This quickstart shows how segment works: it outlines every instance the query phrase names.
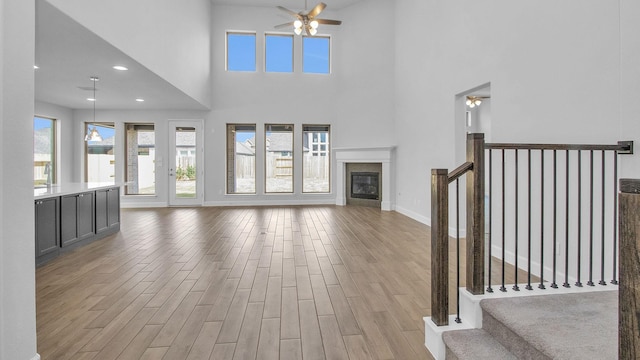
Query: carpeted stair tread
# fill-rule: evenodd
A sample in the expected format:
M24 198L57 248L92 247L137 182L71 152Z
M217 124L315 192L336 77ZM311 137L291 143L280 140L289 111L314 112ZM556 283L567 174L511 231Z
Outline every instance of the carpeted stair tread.
M481 360L485 359L490 360L513 360L518 359L487 332L481 329L470 329L468 330L463 330L447 331L443 333L442 338L447 347L446 356L446 360Z
M618 308L617 302L618 292L614 291L536 296L482 300L480 304L483 310L483 330L492 335L512 353L519 358L582 359L616 359L618 326L617 318Z

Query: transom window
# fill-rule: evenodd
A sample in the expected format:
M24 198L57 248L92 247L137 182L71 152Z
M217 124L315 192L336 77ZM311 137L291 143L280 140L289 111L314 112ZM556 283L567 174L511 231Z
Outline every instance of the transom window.
M330 38L326 36L317 36L311 37L305 36L303 39L303 73L330 74Z
M294 39L292 35L266 34L265 37L265 72L293 72L293 43Z
M229 71L247 71L251 72L256 71L256 33L232 32L227 32L227 39L226 43L227 47L226 51L227 55L226 69Z

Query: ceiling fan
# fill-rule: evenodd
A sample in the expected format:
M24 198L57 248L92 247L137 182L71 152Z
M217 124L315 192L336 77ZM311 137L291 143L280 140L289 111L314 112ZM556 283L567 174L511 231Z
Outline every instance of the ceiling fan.
M277 8L295 17L297 19L291 22L278 25L274 28L282 28L292 26L294 27L294 31L297 35L301 34L304 29L306 35L311 36L316 35L319 24L332 25L341 25L342 21L337 20L323 19L316 18L327 6L325 3L321 2L317 4L314 8L307 12L306 10L307 6L306 0L305 1L305 10L297 13L282 6L277 6Z

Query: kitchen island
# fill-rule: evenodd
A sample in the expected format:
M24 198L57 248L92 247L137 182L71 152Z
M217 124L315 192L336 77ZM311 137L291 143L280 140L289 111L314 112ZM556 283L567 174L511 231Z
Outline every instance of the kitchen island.
M34 189L35 213L35 253L37 266L44 264L62 253L112 234L118 232L120 228L120 185L112 183L68 183Z

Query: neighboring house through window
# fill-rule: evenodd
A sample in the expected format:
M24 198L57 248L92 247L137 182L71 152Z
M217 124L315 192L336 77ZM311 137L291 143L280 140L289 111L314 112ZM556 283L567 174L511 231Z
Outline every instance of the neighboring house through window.
M255 148L256 124L227 124L227 194L256 194L256 176L255 172L256 164Z
M115 144L115 128L113 123L85 123L85 133L95 128L102 137L102 141L85 141L85 181L90 182L104 182L113 183L115 180L115 158L114 154Z
M34 121L34 186L37 187L55 183L57 182L56 176L57 170L57 165L55 160L56 156L56 147L55 120L48 118L35 116Z
M125 191L125 195L154 195L156 191L155 188L155 133L153 124L140 124L126 123L125 128L126 132L125 136L126 162L125 177L126 184Z
M267 124L265 128L265 192L270 193L293 193L293 125Z
M330 149L329 145L330 125L303 125L303 192L310 193L328 193L330 190Z

